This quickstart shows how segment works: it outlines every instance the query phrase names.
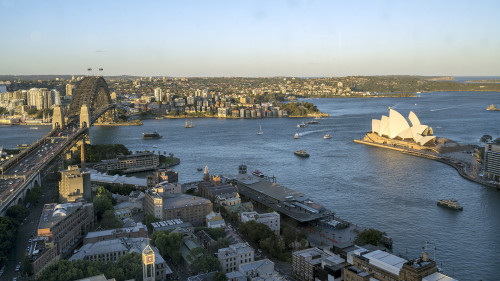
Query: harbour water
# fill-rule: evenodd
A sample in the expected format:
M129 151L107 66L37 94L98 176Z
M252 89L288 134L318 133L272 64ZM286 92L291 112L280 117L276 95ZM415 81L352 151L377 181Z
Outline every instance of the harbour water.
M485 134L500 138L500 113L485 110L488 105L500 103L500 93L442 92L419 94L419 98L317 99L306 100L314 103L323 112L329 113L331 117L320 119L319 124L297 129L297 124L312 118L273 118L253 120L226 119L192 119L194 128L184 129L184 119L145 120L142 127L92 127L91 134L93 143L124 143L131 151L150 150L172 153L182 161L176 168L181 182L200 180L203 174L196 169L207 164L211 173L222 174L235 174L239 164L247 164L249 172L257 169L268 175L275 175L279 184L298 190L334 211L340 217L365 227L372 227L386 232L394 241L394 253L413 258L419 256L426 241L430 242L430 257L435 258L446 274L461 280L495 280L500 274L498 255L500 248L500 192L468 181L459 176L455 169L445 164L396 152L354 143L353 139L360 138L371 129L371 119L386 115L390 106L406 116L411 109L418 115L422 123L433 127L435 135L464 143L479 144L480 137ZM9 148L21 143L30 143L48 132L49 128L43 127L36 131L24 126L0 127L0 145ZM457 198L464 209L463 213L439 207L435 204L440 198ZM153 140L142 140L142 132L158 131L164 138ZM303 148L310 154L310 158L298 158L293 152ZM264 135L256 135L261 124ZM323 139L324 134L332 134L332 139ZM297 131L301 136L297 139L292 138Z

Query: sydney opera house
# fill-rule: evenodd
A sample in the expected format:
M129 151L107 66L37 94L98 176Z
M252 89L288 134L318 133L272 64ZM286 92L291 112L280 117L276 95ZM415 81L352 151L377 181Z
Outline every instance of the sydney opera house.
M432 128L426 125L421 124L419 118L411 110L407 119L396 110L389 108L389 116L383 115L381 119L372 119L372 130L365 136L364 141L367 141L376 143L407 147L419 149L425 149L435 145L436 136L434 136Z

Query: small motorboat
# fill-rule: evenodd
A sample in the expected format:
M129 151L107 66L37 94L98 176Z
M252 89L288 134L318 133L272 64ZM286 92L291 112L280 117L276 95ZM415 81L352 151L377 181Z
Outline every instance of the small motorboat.
M294 139L298 139L299 138L299 134L297 133L295 133L294 138Z
M326 134L326 136L325 134L323 138L326 139L331 139L331 135L330 134Z
M307 150L297 150L299 151L295 151L294 154L300 157L306 158L310 156L309 155L306 151Z

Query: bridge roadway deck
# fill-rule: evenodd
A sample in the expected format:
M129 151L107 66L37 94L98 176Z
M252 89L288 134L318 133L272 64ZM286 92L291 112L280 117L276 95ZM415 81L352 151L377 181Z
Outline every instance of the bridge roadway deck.
M13 203L12 201L20 197L19 195L25 191L26 187L38 174L42 170L53 160L72 146L87 130L87 128L78 129L72 126L64 129L55 136L54 131L51 131L48 135L41 139L43 142L38 141L31 146L39 146L26 154L15 156L19 159L13 158L11 163L5 170L2 164L2 170L3 174L0 178L0 213L2 213Z

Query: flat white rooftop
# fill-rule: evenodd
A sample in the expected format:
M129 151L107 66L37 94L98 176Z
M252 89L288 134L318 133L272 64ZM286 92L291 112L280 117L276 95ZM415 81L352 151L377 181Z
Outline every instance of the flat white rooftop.
M364 257L369 259L370 263L376 266L394 274L394 275L398 275L403 265L407 260L391 254L380 250L377 250L363 255Z

